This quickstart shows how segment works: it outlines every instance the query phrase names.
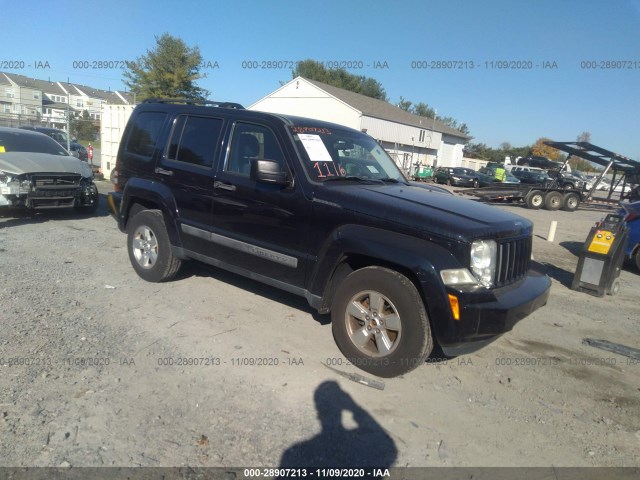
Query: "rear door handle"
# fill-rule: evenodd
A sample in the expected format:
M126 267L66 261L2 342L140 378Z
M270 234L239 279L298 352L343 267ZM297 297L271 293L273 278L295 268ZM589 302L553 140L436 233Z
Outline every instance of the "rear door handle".
M232 184L225 183L220 181L215 181L214 184L214 189L222 189L230 191L234 191L236 190L236 186Z
M158 167L155 169L155 173L170 176L172 176L174 172L170 170L166 170L162 168Z

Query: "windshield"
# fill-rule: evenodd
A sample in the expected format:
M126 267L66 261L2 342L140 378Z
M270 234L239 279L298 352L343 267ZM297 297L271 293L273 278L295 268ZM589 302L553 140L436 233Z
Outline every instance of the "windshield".
M44 153L56 155L67 156L68 154L64 148L54 140L47 136L42 134L35 134L30 132L10 131L0 131L0 153L9 152L25 152Z
M453 168L453 173L459 175L471 175L474 173L469 170L465 168Z
M298 147L304 157L304 167L311 178L317 181L322 181L343 179L348 180L354 179L406 182L405 178L384 149L371 137L362 133L344 130L312 127L292 126L291 131Z

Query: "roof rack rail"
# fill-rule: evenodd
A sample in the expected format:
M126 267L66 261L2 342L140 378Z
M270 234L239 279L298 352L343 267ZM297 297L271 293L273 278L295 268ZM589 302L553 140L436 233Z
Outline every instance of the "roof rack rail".
M194 99L184 98L154 98L146 98L142 103L181 103L189 105L198 105L211 106L223 108L244 109L244 107L240 104L232 102L224 102L205 100Z

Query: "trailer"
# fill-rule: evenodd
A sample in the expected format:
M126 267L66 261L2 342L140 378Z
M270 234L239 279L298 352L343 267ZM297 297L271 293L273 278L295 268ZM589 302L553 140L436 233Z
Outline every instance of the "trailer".
M590 190L566 189L557 184L557 180L550 184L540 185L505 184L496 181L496 186L461 190L456 190L455 193L474 196L481 201L498 202L523 203L527 208L538 209L574 211L581 206L617 206L624 195L625 187L628 183L636 184L640 183L640 162L628 158L587 142L553 142L549 141L544 143L569 154L560 168L564 168L572 157L576 156L604 167ZM599 198L593 196L602 179L609 171L613 171L613 177L607 198ZM622 182L622 191L619 199L612 199L613 189ZM615 177L619 177L617 184Z

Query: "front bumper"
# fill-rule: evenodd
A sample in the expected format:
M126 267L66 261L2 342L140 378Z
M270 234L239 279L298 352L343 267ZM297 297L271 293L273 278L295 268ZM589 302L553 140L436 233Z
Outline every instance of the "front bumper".
M460 308L460 320L456 321L451 316L447 328L441 329L438 341L444 353L450 356L454 356L475 351L494 340L504 333L510 331L516 323L547 303L550 291L551 281L546 275L531 270L525 278L513 284L497 289L489 290L483 289L467 292L449 289L448 292L458 297Z
M0 184L0 207L6 207L25 208L33 210L38 210L80 207L86 207L97 205L99 198L97 187L90 179L84 178L78 179L76 174L31 174L24 178L8 184Z

